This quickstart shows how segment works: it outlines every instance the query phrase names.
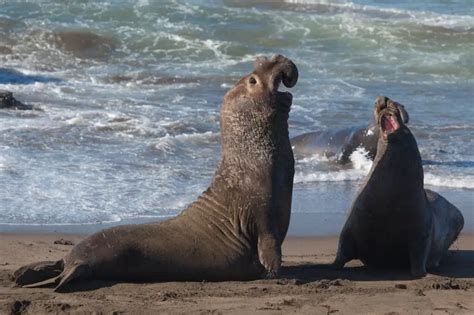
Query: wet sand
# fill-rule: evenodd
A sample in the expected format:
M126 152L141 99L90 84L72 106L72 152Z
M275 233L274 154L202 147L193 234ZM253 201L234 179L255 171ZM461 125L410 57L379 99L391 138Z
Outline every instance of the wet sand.
M327 264L334 259L337 243L337 237L288 237L283 246L283 270L279 279L238 282L218 282L117 283L108 281L92 281L75 283L71 288L78 291L71 293L54 293L51 288L31 289L13 287L11 272L20 266L34 261L59 259L71 249L71 245L54 244L55 240L65 239L77 244L84 236L58 233L42 234L13 234L0 234L0 314L85 313L95 312L108 314L141 313L263 313L352 314L356 313L397 314L415 313L419 314L474 313L474 234L462 234L453 246L437 272L421 279L412 279L407 272L395 270L371 270L362 266L359 261L352 261L342 272L328 269Z

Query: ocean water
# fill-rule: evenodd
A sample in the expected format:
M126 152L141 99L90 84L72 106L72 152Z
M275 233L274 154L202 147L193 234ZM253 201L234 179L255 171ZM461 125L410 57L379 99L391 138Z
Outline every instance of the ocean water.
M0 1L0 89L13 91L16 98L39 109L34 111L0 110L0 225L51 225L109 223L166 218L177 214L208 186L219 158L219 111L223 95L243 75L249 72L255 56L279 53L290 57L300 69L300 80L293 90L294 102L290 116L290 136L310 131L367 124L371 116L373 103L377 95L385 95L405 105L410 115L410 127L417 139L423 160L427 187L439 191L462 210L469 226L473 224L474 188L474 7L471 0L378 1L374 0L332 1L248 1L111 0L103 1ZM354 154L350 165L340 166L330 160L317 156L296 161L296 170L293 209L295 217L309 215L314 219L314 229L324 231L329 221L333 232L340 228L352 199L371 164L360 149ZM298 227L292 227L293 233L298 234Z

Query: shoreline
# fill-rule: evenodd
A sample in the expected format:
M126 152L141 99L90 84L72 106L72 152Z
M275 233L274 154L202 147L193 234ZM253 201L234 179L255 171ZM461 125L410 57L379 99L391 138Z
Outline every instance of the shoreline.
M114 222L110 222L83 224L66 224L38 225L6 224L0 224L0 234L4 233L13 234L49 234L58 233L72 235L88 235L104 229L122 225L152 223L167 220L173 216L160 218L144 218L128 219ZM323 213L292 213L287 236L326 236L330 237L337 236L347 215L338 213L333 214Z
M347 212L359 189L359 185L352 182L326 182L324 183L302 184L295 185L293 193L292 211L288 233L289 236L338 236L348 216ZM46 234L51 233L78 234L91 234L103 229L121 225L149 223L165 220L175 215L163 216L130 218L115 221L78 224L53 224L49 225L37 224L0 224L0 233ZM474 235L474 212L471 211L474 200L469 190L442 188L437 187L436 191L457 207L463 213L465 224L462 232Z
M51 234L58 233L70 235L88 235L96 232L100 230L117 226L131 224L140 224L156 222L166 220L173 216L158 218L139 218L122 220L114 222L109 222L81 224L23 225L25 224L0 224L0 234ZM314 213L304 213L299 212L291 214L291 218L287 236L294 237L337 237L340 232L347 217L347 213L330 213L326 212ZM463 212L465 219L465 225L462 231L467 234L474 234L474 222L471 220L474 215Z

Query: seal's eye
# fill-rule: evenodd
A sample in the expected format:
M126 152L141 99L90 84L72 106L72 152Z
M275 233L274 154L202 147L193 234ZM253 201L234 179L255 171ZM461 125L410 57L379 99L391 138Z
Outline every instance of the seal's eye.
M254 85L258 82L256 80L253 76L249 78L249 83L252 85Z

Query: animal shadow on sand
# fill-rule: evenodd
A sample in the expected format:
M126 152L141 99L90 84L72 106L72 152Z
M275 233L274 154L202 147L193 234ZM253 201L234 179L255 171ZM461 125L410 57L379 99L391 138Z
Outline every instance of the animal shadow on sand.
M281 277L289 279L298 279L302 284L325 279L331 280L342 279L354 281L392 281L411 280L416 279L410 273L409 269L377 269L364 266L360 263L355 266L350 264L342 269L338 270L333 269L331 265L327 264L314 264L309 263L305 264L286 265L282 267ZM429 274L452 278L474 278L474 250L450 250L445 256L436 270L427 270Z
M299 263L295 264L291 264L285 263L281 271L280 278L285 279L294 279L300 284L304 284L321 280L336 280L340 279L354 281L398 281L415 279L410 274L409 270L385 269L375 269L361 265L353 266L348 266L340 270L335 270L328 264L313 264L309 263L303 264ZM452 278L474 278L474 250L450 250L443 259L438 269L429 271L429 274ZM62 293L91 291L103 288L111 287L117 284L130 281L83 280L85 281L73 281L61 291ZM147 283L145 282L132 282L135 283ZM4 274L1 278L7 277ZM9 281L11 280L11 274Z

